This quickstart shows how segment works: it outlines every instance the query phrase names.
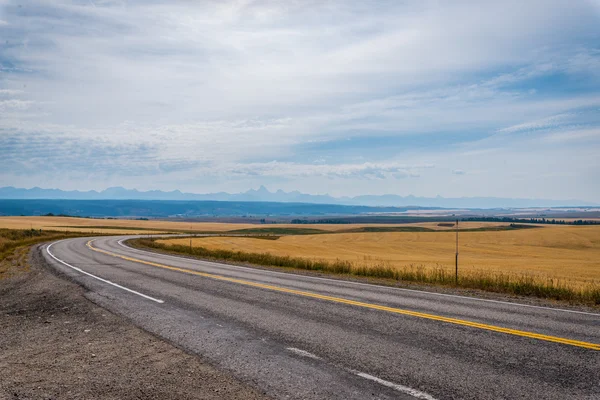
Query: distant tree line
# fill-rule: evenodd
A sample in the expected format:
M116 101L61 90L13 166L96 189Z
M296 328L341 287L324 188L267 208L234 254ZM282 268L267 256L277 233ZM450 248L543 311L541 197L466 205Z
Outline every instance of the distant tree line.
M348 224L349 222L343 220L337 219L320 219L316 220L300 219L292 219L290 224Z
M490 222L498 222L521 223L550 224L567 225L596 225L600 224L600 221L588 220L578 219L580 220L569 221L553 219L539 218L523 218L501 217L471 217L469 218L463 218L462 221Z
M98 219L115 220L119 218L111 217L99 217L87 216L73 215L61 213L60 214L56 214L49 212L51 213L44 214L40 216L51 217L67 217L71 218L92 219ZM147 218L142 218L136 218L136 220L150 220ZM20 215L23 216L25 215Z
M54 216L59 217L63 217L80 218L88 218L86 217L76 216L67 214L59 213L61 214L56 214L50 212L41 216L51 217L55 217Z

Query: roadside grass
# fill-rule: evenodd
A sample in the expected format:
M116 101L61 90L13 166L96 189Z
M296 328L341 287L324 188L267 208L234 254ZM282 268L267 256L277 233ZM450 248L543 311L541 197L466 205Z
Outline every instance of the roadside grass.
M75 233L69 233L54 231L44 231L33 229L28 230L8 229L0 229L0 280L12 275L21 271L26 272L29 267L27 260L28 253L31 246L43 242L83 236L89 236L89 234Z
M200 246L211 250L220 249L256 253L269 253L274 255L326 260L332 262L339 259L363 266L388 265L397 269L410 265L422 265L427 268L441 266L454 270L456 239L455 231L436 231L432 232L364 232L321 235L283 235L276 240L255 240L259 237L219 235L185 238L162 238L157 243L186 245ZM600 283L600 226L590 227L558 226L506 231L466 232L459 235L459 260L461 274L470 270L484 270L518 274L522 273L562 279L572 285L586 285L591 282Z
M571 302L597 306L600 305L600 285L593 283L585 285L571 285L567 280L524 273L508 273L485 270L472 270L461 272L457 284L453 270L442 266L430 267L413 264L402 267L394 267L383 262L375 265L358 265L350 261L340 260L335 261L276 255L267 252L257 253L219 249L209 249L202 247L159 243L154 239L142 238L128 241L133 247L152 249L171 253L188 255L196 258L248 263L263 266L270 266L379 279L474 289L492 292Z

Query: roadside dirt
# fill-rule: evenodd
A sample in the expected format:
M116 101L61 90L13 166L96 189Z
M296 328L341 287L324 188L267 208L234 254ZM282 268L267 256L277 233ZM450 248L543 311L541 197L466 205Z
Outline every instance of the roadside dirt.
M76 284L57 276L45 267L36 246L30 254L30 267L16 266L9 279L0 280L0 399L238 399L261 399L265 397L254 389L215 369L196 356L187 353L137 328L123 318L110 313L85 298L85 290Z

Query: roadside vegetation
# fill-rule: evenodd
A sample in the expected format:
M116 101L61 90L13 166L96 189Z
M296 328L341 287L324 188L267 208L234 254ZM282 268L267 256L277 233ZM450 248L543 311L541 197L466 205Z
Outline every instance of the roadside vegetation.
M272 236L223 234L191 238L192 245L212 250L218 249L251 253L267 253L277 256L286 256L333 262L338 260L347 261L356 266L367 267L387 266L400 269L410 265L419 265L427 269L442 267L454 270L456 246L456 233L452 230L425 230L421 227L417 230L387 230L387 226L373 231L369 226L352 232L340 231L324 234L312 234ZM584 285L594 281L600 284L600 226L537 226L529 229L497 230L491 225L488 230L479 230L467 224L459 234L459 271L463 272L483 270L514 274L525 274L557 278L568 282L572 285ZM158 243L189 245L190 239L176 238L163 238ZM264 237L272 240L255 240Z
M247 263L263 266L278 267L384 280L392 282L406 282L472 289L523 296L528 296L597 306L600 305L600 286L597 282L575 283L565 279L534 274L470 269L461 272L456 283L454 269L446 266L427 266L415 263L403 266L393 266L386 262L376 263L362 263L338 259L334 260L314 259L285 255L277 255L266 252L249 252L180 244L191 239L179 238L176 243L149 238L131 240L129 243L135 247L188 256L203 259L220 260L237 263Z
M83 236L81 233L75 233L51 231L45 231L34 229L25 230L13 229L0 229L0 279L7 277L20 270L26 271L29 267L27 260L29 249L32 245L44 242L76 237Z

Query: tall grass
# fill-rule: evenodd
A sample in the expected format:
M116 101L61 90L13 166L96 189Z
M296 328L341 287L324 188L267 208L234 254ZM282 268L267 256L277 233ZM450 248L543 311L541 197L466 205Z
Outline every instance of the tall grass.
M158 243L153 239L143 239L129 241L134 246L193 256L193 257L249 263L253 264L322 272L384 279L409 282L431 284L483 290L487 291L589 304L600 305L600 285L593 283L583 286L575 286L564 280L534 275L497 272L481 270L464 272L459 275L458 283L455 283L454 271L440 266L432 268L414 264L399 268L384 264L358 265L348 261L340 260L332 261L275 255L268 253L255 253L179 245Z
M29 230L0 229L0 260L2 260L12 253L17 247L25 246L37 243L41 240L51 237L51 233L33 229Z
M8 275L15 265L26 267L26 262L28 250L31 245L47 241L82 236L88 236L91 234L62 232L52 231L44 231L33 229L28 230L12 229L0 229L0 279Z

